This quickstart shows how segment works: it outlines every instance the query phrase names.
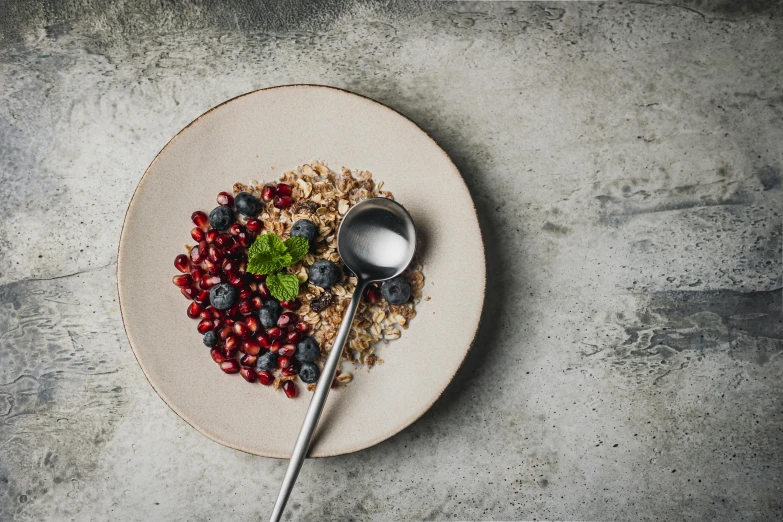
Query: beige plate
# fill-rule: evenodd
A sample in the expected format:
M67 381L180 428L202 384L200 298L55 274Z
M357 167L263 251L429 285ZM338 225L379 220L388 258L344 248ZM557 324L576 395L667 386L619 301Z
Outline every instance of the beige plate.
M482 240L472 200L456 167L432 139L408 119L376 102L338 89L317 86L295 85L256 91L234 99L202 115L172 139L148 167L131 201L122 230L118 258L118 283L121 309L127 335L138 362L156 392L178 415L203 434L224 445L257 455L288 458L311 396L300 384L300 397L294 400L259 384L249 385L238 375L224 375L210 358L192 319L186 318L186 302L171 280L176 271L172 261L190 239L190 215L195 209L212 210L217 192L230 189L235 181L274 181L284 171L319 158L335 170L345 167L371 171L412 215L419 232L426 285L418 313L400 339L379 348L378 354L385 362L368 373L360 369L351 384L331 392L311 450L312 457L331 456L361 450L391 437L421 416L443 392L464 359L478 328L485 290L485 266Z

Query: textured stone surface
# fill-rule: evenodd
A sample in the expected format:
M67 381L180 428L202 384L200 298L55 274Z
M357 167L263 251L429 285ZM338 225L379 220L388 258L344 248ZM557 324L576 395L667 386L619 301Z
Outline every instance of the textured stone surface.
M345 0L272 6L246 2L122 2L76 0L68 3L10 1L0 4L0 402L0 520L247 520L268 515L286 464L229 450L199 435L171 412L147 384L126 343L119 314L114 276L117 242L126 206L145 167L171 136L206 109L249 90L286 83L322 83L347 88L386 103L417 121L454 157L475 198L485 233L490 270L487 312L476 347L444 397L420 421L391 440L357 454L306 463L288 512L296 520L394 520L649 519L756 520L781 518L783 330L781 305L781 164L783 160L783 10L777 2L654 4L550 3L394 4L383 7Z

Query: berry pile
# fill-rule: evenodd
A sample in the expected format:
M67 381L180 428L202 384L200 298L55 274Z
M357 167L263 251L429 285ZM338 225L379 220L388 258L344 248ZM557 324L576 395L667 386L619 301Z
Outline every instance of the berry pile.
M208 215L200 210L191 215L194 225L190 235L198 243L190 251L175 258L174 265L181 274L173 277L173 282L191 302L187 309L187 316L199 321L197 327L214 360L226 374L238 373L248 382L269 385L274 382L276 374L287 376L297 375L306 384L316 383L321 372L316 362L320 355L320 348L314 338L307 336L310 326L299 318L295 312L300 306L299 300L281 302L273 298L265 282L267 276L247 272L248 248L265 226L257 218L264 204L249 193L242 192L234 196L222 191L217 197L218 206ZM292 204L291 187L283 183L264 187L263 198L278 208L286 208ZM311 222L301 222L291 233L313 240L317 230ZM298 395L298 387L291 379L282 383L283 392L291 399ZM324 283L331 283L333 268L328 266L323 275Z

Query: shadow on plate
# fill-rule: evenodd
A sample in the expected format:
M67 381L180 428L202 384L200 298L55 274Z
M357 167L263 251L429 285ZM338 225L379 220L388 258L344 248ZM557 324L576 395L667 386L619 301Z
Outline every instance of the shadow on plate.
M437 130L425 129L449 155L462 175L474 201L485 248L486 276L485 300L480 322L473 345L455 376L434 404L414 425L430 423L447 414L455 407L470 381L478 376L482 367L487 359L498 346L502 332L500 324L505 311L513 309L507 301L509 294L504 277L511 268L507 260L508 252L502 248L508 247L507 238L497 237L496 231L503 230L495 208L497 201L481 197L478 182L483 175L478 159L460 153L468 149L455 142L453 136L439 136Z

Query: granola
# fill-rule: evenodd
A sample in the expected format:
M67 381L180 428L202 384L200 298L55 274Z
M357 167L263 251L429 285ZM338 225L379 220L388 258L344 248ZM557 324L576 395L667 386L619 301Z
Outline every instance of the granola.
M233 193L249 192L255 195L263 205L259 218L266 230L274 233L285 239L291 226L298 220L309 220L318 227L318 235L310 252L298 262L284 269L287 273L296 275L301 284L299 298L301 305L297 312L302 320L311 326L311 334L318 342L321 349L320 367L330 350L358 279L341 262L337 249L337 232L342 218L353 205L367 198L376 197L394 198L391 192L383 190L383 182L374 182L371 172L342 169L339 174L331 170L322 162L313 162L284 173L278 181L292 187L293 204L287 208L276 208L271 201L265 203L261 195L265 185L253 180L248 184L234 183ZM416 314L415 305L421 300L424 278L420 264L415 260L403 275L411 285L411 299L403 305L388 305L377 288L370 288L358 308L351 332L342 355L342 360L353 363L355 368L370 367L383 362L376 354L376 346L399 338ZM308 279L308 268L320 259L327 259L337 264L341 271L339 280L327 290L313 284ZM278 389L285 381L296 380L297 376L284 376L277 368L273 385ZM334 381L340 386L352 381L351 373L340 373ZM314 384L307 387L314 390Z

